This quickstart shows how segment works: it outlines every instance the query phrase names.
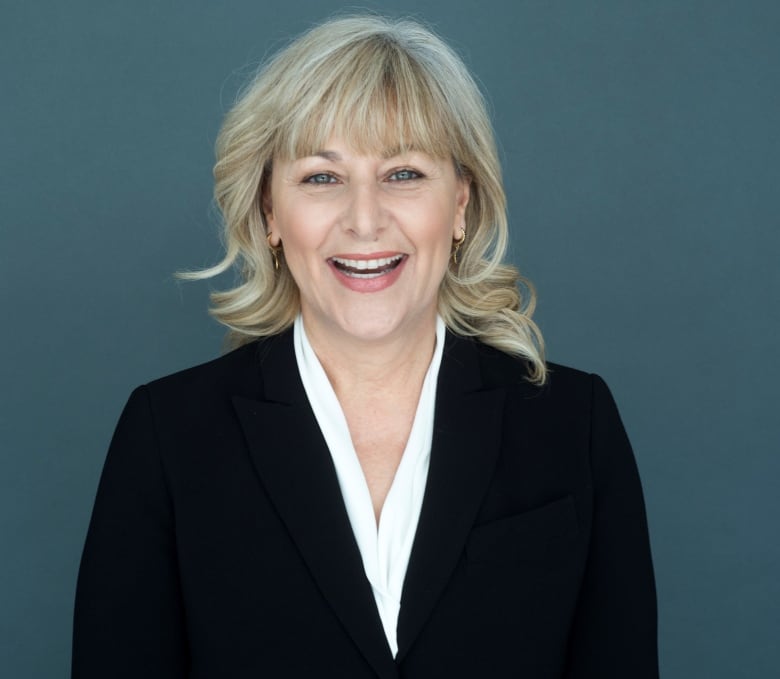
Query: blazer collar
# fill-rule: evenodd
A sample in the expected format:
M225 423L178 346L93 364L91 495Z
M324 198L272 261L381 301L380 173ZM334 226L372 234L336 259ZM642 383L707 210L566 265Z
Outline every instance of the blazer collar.
M398 627L399 652L393 661L344 505L332 460L300 381L290 330L258 345L264 396L259 400L234 395L233 399L257 473L322 593L376 674L384 679L398 679L398 665L418 635L455 568L493 472L499 447L503 404L503 389L483 390L477 344L448 333L438 380L433 442L429 474L421 513L404 585Z
M365 576L360 555L344 505L331 457L305 394L296 363L291 330L257 345L263 384L263 401L234 395L233 402L244 432L255 468L261 482L298 548L313 578L344 627L378 676L384 679L398 679L398 671L386 640L370 586Z
M437 388L434 431L429 472L422 508L404 584L398 626L398 651L396 662L401 662L420 632L455 569L493 474L500 446L505 390L501 388L484 388L477 342L458 337L448 332Z

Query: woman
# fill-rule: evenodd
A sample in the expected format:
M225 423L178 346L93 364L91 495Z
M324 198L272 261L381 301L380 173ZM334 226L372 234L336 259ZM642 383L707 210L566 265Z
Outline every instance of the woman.
M73 677L599 677L657 677L654 585L642 497L633 457L610 393L600 378L544 362L541 336L531 319L533 294L520 298L517 270L501 262L507 238L504 197L492 132L479 91L459 58L426 28L371 16L332 20L300 37L265 66L228 115L217 143L216 194L225 222L227 253L220 265L192 277L209 277L236 265L242 276L237 288L214 295L215 316L229 327L237 349L215 361L141 387L133 393L118 424L103 472L81 566L76 604Z

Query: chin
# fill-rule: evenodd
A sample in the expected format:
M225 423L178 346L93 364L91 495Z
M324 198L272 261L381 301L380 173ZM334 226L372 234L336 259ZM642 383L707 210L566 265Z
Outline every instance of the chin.
M414 336L417 330L421 330L430 324L431 328L435 329L435 308L430 311L405 314L394 313L390 310L383 310L375 306L368 312L359 312L350 314L344 318L340 325L343 331L355 338L365 341L377 341L392 338L400 334L404 336Z

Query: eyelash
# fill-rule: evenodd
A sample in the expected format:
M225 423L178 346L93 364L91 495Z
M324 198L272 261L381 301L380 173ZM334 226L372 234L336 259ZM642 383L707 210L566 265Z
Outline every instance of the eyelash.
M403 168L398 170L393 171L388 177L390 181L399 182L406 182L413 181L424 178L424 175L418 171L410 168ZM334 175L327 172L319 172L306 176L302 181L303 184L324 185L335 183L339 179ZM404 178L399 178L393 179L391 178L401 174L409 175ZM324 178L326 181L321 181L317 178Z
M411 181L423 178L423 174L417 171L410 168L402 168L391 173L390 177L401 174L413 175L412 176L408 176L404 179L396 179L392 181Z
M319 185L323 185L331 183L336 183L333 181L337 178L329 173L319 172L308 176L304 178L302 183L309 184ZM317 178L325 178L327 181L318 181Z

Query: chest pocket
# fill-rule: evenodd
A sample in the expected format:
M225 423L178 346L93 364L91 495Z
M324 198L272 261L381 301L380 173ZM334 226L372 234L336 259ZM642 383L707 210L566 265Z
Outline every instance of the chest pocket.
M571 549L571 539L578 534L578 520L573 496L567 496L533 510L480 525L473 529L466 544L466 565L493 565L516 566L545 563L552 567L557 560L564 558Z

